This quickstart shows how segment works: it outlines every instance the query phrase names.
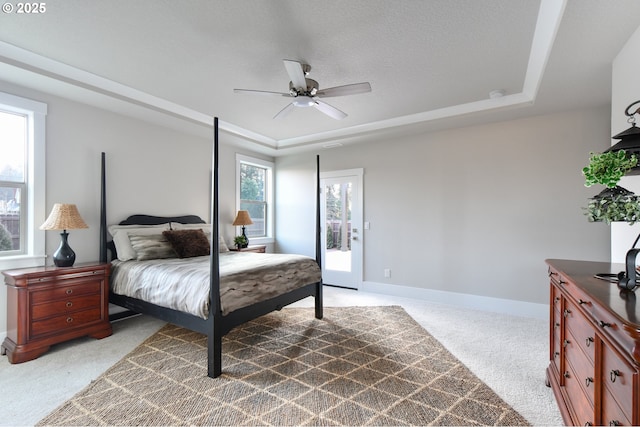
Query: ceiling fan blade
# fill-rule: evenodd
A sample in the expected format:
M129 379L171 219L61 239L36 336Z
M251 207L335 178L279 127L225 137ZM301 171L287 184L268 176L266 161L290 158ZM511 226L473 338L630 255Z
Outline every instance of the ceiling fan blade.
M330 97L348 95L371 92L371 88L370 83L366 82L361 83L351 84L346 85L323 89L317 91L315 95L325 97Z
M234 93L247 94L268 95L285 96L289 97L292 96L288 93L284 93L268 91L255 90L245 89L234 89Z
M283 118L289 114L295 107L293 103L290 103L279 112L272 118L276 119L280 119Z
M283 60L285 67L293 85L297 89L301 90L305 92L307 88L306 80L302 64L296 61L288 60Z
M340 120L346 118L347 114L334 107L315 98L314 97L315 104L315 108L327 115L335 119Z

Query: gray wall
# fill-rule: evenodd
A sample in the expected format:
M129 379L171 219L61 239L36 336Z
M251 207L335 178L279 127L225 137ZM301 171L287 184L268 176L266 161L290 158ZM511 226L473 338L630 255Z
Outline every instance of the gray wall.
M609 260L609 229L606 225L588 223L581 209L594 191L585 187L581 169L587 163L590 151L601 151L607 147L610 136L609 107L603 107L406 137L321 151L321 171L364 168L364 220L372 224L364 235L364 282L406 286L544 304L548 303L548 282L544 260L550 258ZM315 157L309 153L276 158L277 223L276 228L278 251L313 254L313 192ZM383 268L392 269L392 278L384 278Z

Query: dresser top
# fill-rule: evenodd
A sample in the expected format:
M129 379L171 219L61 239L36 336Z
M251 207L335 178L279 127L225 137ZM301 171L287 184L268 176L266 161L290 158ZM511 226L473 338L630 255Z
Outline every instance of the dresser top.
M555 269L603 306L608 308L611 312L630 328L640 330L640 287L635 292L619 290L616 283L596 278L595 274L615 274L625 270L625 265L620 263L596 262L571 260L549 259L545 262Z

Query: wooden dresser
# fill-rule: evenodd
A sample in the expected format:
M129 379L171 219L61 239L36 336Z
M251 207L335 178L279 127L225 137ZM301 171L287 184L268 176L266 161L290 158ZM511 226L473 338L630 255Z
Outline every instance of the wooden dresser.
M110 264L102 263L77 264L72 267L41 267L3 271L7 288L7 335L0 349L2 354L7 354L10 363L19 363L34 359L48 350L50 345L87 335L99 339L111 335L112 331L108 311L108 288L110 269Z
M616 284L595 278L597 273L616 273L625 269L623 264L547 259L550 282L550 363L547 369L547 381L553 390L565 423L576 425L640 425L640 309L634 292L620 291Z

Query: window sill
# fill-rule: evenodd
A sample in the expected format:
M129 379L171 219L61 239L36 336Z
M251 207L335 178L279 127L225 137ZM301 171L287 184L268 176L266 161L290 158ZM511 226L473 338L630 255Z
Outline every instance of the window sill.
M45 265L46 256L42 255L38 256L28 255L20 255L18 256L9 256L0 258L0 271L19 268L27 268L32 267L41 266Z

